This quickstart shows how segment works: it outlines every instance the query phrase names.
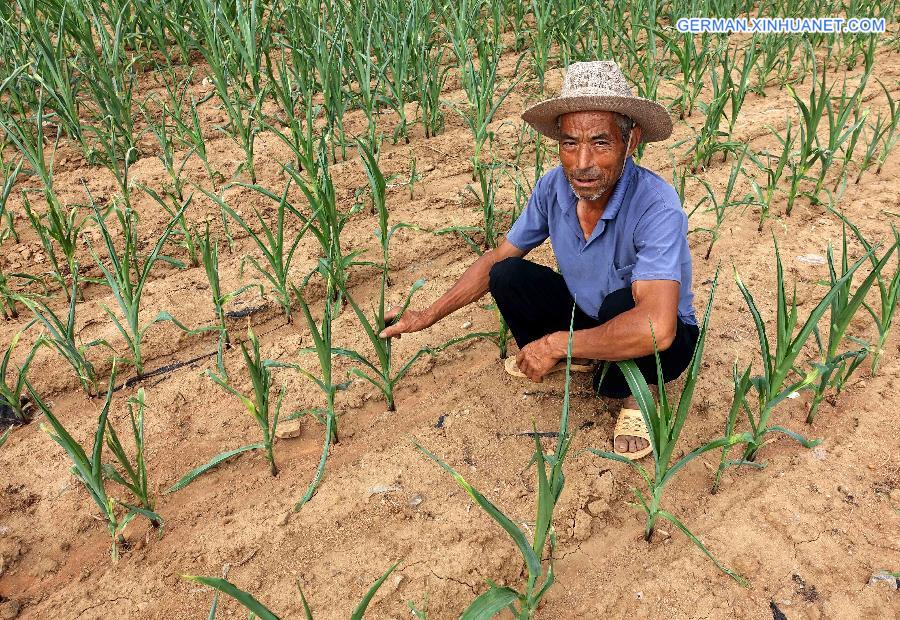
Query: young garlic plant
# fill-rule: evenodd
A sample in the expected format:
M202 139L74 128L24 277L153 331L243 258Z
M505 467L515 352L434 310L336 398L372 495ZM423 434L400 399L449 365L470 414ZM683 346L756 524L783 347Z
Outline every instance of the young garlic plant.
M884 351L886 342L900 298L900 252L898 252L898 259L892 275L886 275L886 266L879 270L876 280L878 288L878 304L870 304L864 301L863 306L872 318L878 332L878 340L870 353L872 358L871 373L876 374ZM882 261L874 252L875 247L865 237L857 226L840 213L832 209L832 213L839 217L845 225L849 227L866 252L870 253L870 261L874 270ZM888 251L889 253L900 247L900 231L892 225L894 244Z
M123 502L109 495L104 484L113 469L103 464L103 448L109 425L108 417L112 400L115 372L114 367L105 400L99 416L90 454L76 441L49 407L38 395L29 383L28 388L35 403L42 412L49 425L41 424L41 429L49 435L51 439L63 448L72 462L71 473L82 483L92 499L101 511L111 537L111 557L114 564L119 558L119 547L125 543L123 533L128 524L139 515L146 517L156 526L162 523L161 516L148 508ZM143 460L143 431L140 435L136 440L142 442L136 447L140 459L133 467L129 461L129 467L137 475L139 483L136 487L147 493L145 499L149 504L148 486L145 481L146 469ZM124 508L126 512L122 514L118 507ZM127 488L132 489L132 484L125 484Z
M755 462L758 452L764 444L767 435L775 432L783 434L797 441L805 447L812 447L818 444L819 440L808 440L799 434L780 425L770 425L770 418L776 406L792 395L813 385L820 378L821 368L814 367L804 374L796 367L797 359L813 332L819 321L834 299L859 267L868 260L872 250L851 265L843 276L835 281L828 291L810 312L805 321L798 329L799 318L795 291L789 302L777 241L775 245L776 271L776 338L771 345L764 322L753 297L735 269L736 282L744 298L755 324L762 358L762 375L752 377L752 384L757 394L756 413L747 408L747 418L750 428L750 438L745 447L743 457L733 463Z
M219 375L223 377L227 376L224 365L224 351L231 348L230 338L225 321L226 316L224 306L243 292L255 286L251 284L243 286L236 290L228 293L222 292L219 270L219 250L218 239L211 237L207 222L204 235L198 238L198 243L201 259L208 281L219 333L217 356L217 364Z
M333 360L335 353L332 337L333 299L326 293L321 321L317 322L314 318L301 290L294 286L294 292L305 318L315 347L302 348L301 352L316 352L319 369L319 376L302 368L298 368L299 372L317 385L324 395L326 400L325 407L315 409L310 412L325 428L322 453L313 479L300 499L295 505L294 511L298 512L313 496L324 474L327 457L332 444L338 443L338 430L335 406L335 397L338 391L346 389L350 381L338 384L334 383ZM321 258L316 271L327 283L333 276L326 260Z
M275 101L279 106L280 115L272 122L265 122L266 129L274 133L291 151L294 156L294 166L296 170L301 171L313 168L315 164L316 137L314 131L314 122L321 112L321 106L313 104L313 91L305 82L305 76L298 74L299 69L298 64L302 65L306 58L295 56L300 53L286 42L278 50L278 55L272 50L266 55L266 61L268 80Z
M11 194L25 161L25 157L20 157L15 165L4 161L0 154L0 172L3 178L3 183L0 189L0 247L9 238L18 243L19 237L15 228L12 211L7 208L8 199ZM42 282L39 277L24 273L5 273L0 267L0 315L5 320L12 318L18 318L18 310L16 306L16 293L10 285L9 277L15 277L30 282Z
M291 183L290 178L281 195L277 196L265 188L253 185L250 187L277 201L278 205L274 223L270 225L258 210L254 210L261 231L258 235L246 220L231 207L218 195L202 190L209 197L220 206L221 210L245 230L262 254L262 262L249 254L241 260L241 270L247 262L268 282L289 324L293 321L292 310L290 270L298 247L303 237L312 224L312 220L305 220L303 225L295 234L289 231L286 217L289 211L302 218L297 210L288 202L287 198Z
M170 217L176 221L176 225L173 230L173 236L177 245L181 246L187 254L190 267L199 267L199 245L198 234L195 227L188 222L185 214L193 199L193 193L179 199L175 193L167 192L166 196L174 201L170 204L166 201L166 197L161 195L154 190L141 184L141 189L157 203Z
M827 341L823 344L818 328L814 329L814 334L821 356L821 375L817 383L812 385L813 394L806 421L809 424L813 423L819 406L830 388L835 389L835 396L839 395L852 375L864 361L870 350L870 344L847 334L851 322L861 308L869 291L876 282L881 279L881 274L897 247L896 243L879 259L874 263L869 273L857 287L855 291L851 291L852 277L845 279L843 284L837 285L838 280L842 280L849 270L849 260L847 242L847 227L845 223L842 230L842 245L839 269L836 267L832 249L830 243L827 250L827 260L829 271L829 279L825 284L839 289L829 304L829 327ZM841 352L845 338L851 340L863 348Z
M198 108L203 101L192 100L188 105L189 117L190 122L183 120L180 115L172 114L171 118L183 146L199 158L209 179L214 192L218 191L218 184L224 180L224 175L213 167L210 162L206 146L206 140L202 128Z
M385 315L385 297L389 274L389 240L398 229L412 227L402 222L389 227L389 216L386 198L386 181L379 167L374 147L359 141L358 146L370 185L371 198L379 217L379 228L376 232L382 249L382 263L376 266L381 270L379 297L371 321L353 298L348 289L344 287L343 294L357 316L376 353L377 359L373 362L357 351L342 348L334 350L335 354L349 358L363 365L368 370L352 369L351 373L369 382L383 393L389 411L395 411L394 389L420 356L431 352L430 348L421 348L398 369L393 369L392 348L392 339L379 338L378 334L387 326ZM414 293L425 284L423 279L414 283L404 302L400 313L395 320L407 309Z
M43 326L45 331L41 338L41 343L55 350L72 368L82 387L90 398L97 396L97 377L93 365L86 356L87 350L96 346L110 346L104 339L98 339L82 344L75 323L79 284L78 272L76 267L69 296L69 306L65 316L61 317L45 303L37 298L18 296L14 298L33 313L35 320Z
M482 226L452 226L433 231L436 234L457 233L475 253L480 256L485 252L496 248L500 240L500 231L504 225L513 223L520 212L519 205L514 206L508 221L501 211L495 207L502 172L500 163L494 162L490 164L482 163L476 164L475 173L479 187L477 191L470 186L466 187L478 201L482 212ZM501 360L507 357L510 332L505 320L495 303L484 308L493 310L498 319L498 329L494 332L482 334L488 339L497 345ZM483 243L476 239L477 235L483 236ZM521 195L521 189L516 191Z
M797 141L797 149L792 155L789 167L791 172L785 212L785 216L790 216L797 197L803 195L800 189L801 183L811 179L809 174L813 167L825 154L819 143L818 132L821 120L830 106L832 85L827 84L826 66L819 80L814 55L812 59L813 78L810 92L806 100L802 99L790 85L785 85L800 113L799 134Z
M22 363L18 368L14 380L11 371L11 358L22 335L34 322L33 320L24 328L14 334L0 360L0 412L6 423L22 424L28 419L28 404L24 395L29 369L34 357L42 342L40 337L27 354Z
M788 118L784 135L769 127L780 143L780 154L777 150L774 155L766 151L759 154L767 158L765 162L761 162L759 158L754 157L753 161L766 176L766 184L763 186L757 183L753 177L746 175L756 197L756 203L760 209L757 231L762 232L764 222L769 216L771 206L775 198L779 182L789 164L795 139L793 132L792 120Z
M138 218L132 210L113 207L125 241L121 251L117 247L103 214L95 202L91 199L96 221L104 243L107 257L104 262L88 240L88 247L115 299L121 318L106 305L102 307L126 342L130 356L121 358L133 365L138 376L143 375L144 365L142 345L146 332L158 322L170 322L186 332L191 332L166 311L161 311L153 320L146 324L141 323L139 315L144 291L153 268L160 259L180 267L181 263L160 254L183 210L179 211L163 230L149 254L143 257L140 251L137 226Z
M185 190L187 183L184 173L185 166L194 154L194 148L189 149L179 157L177 150L178 143L174 124L170 125L168 121L176 115L180 117L183 106L184 90L179 97L176 93L178 87L172 87L167 85L172 103L157 101L155 96L151 95L144 104L140 106L149 132L155 137L160 149L158 157L169 178L169 182L164 193L177 203L184 203L186 199ZM156 106L160 111L158 120L150 108L150 101L155 101ZM154 199L171 211L158 196L154 195ZM144 187L145 192L149 188Z
M148 517L153 528L161 528L162 522L156 514L145 461L145 449L144 414L146 406L145 393L142 387L136 395L128 399L127 403L135 454L133 462L124 448L112 424L107 423L105 439L106 445L116 460L116 464L103 464L104 473L107 478L128 489L138 501L143 515Z
M311 212L307 215L296 209L291 209L304 223L304 231L308 228L319 244L321 260L328 266L323 270L317 265L305 278L306 282L316 272L326 278L326 294L329 298L329 309L336 314L340 312L343 304L342 292L346 284L350 268L357 263L356 258L361 254L362 250L345 253L341 243L341 235L344 228L360 206L356 205L347 211L342 211L337 200L328 161L326 146L326 137L322 136L319 140L315 169L306 171L305 175L298 172L289 164L283 168L300 188L307 200Z
M13 214L11 210L7 208L8 200L17 181L25 161L24 157L20 157L15 165L3 161L2 155L0 155L0 174L4 180L0 188L0 244L6 239L11 238L18 243L19 239L17 232L14 226Z
M228 125L218 128L242 149L244 158L233 173L233 178L243 172L249 177L251 183L256 183L255 142L261 128L262 109L268 93L268 85L261 80L263 67L260 51L267 46L271 31L268 21L275 14L266 14L257 0L232 4L234 12L233 20L226 14L228 8L210 0L197 3L200 29L201 43L198 47L209 67L209 78L228 119Z
M488 619L508 608L517 620L531 620L544 596L555 581L554 566L554 554L556 547L556 536L553 527L553 514L565 482L563 465L570 448L574 432L569 425L569 398L571 375L572 326L574 319L574 306L570 323L563 404L556 448L553 454L545 454L538 432L534 431L535 451L531 462L537 466L537 498L533 540L529 542L526 532L469 483L451 466L414 440L414 446L452 476L456 482L472 499L481 508L509 534L521 554L527 570L527 579L524 588L520 591L488 581L489 588L472 602L460 617L467 620ZM550 558L546 569L543 564L543 557L548 539L550 546Z
M297 368L293 365L262 358L259 340L251 328L248 328L248 340L250 349L242 342L240 347L251 384L250 395L241 393L227 377L210 370L206 371L207 376L227 392L239 398L244 407L260 428L262 435L262 441L227 451L216 456L207 463L192 470L166 491L167 494L182 489L199 477L235 455L252 450L263 450L267 458L272 476L278 476L278 471L274 456L274 441L286 388L283 384L275 402L272 402L272 368Z
M19 152L21 159L15 170L15 175L10 172L5 179L2 196L4 205L11 191L16 178L22 169L23 163L27 163L31 173L41 181L41 193L47 206L47 213L42 216L32 209L28 194L23 191L22 196L26 214L39 239L52 267L51 277L57 281L64 290L68 290L65 276L70 275L77 246L77 237L84 223L84 218L78 218L76 207L66 210L61 203L54 187L53 165L62 129L57 126L54 140L49 148L45 147L44 131L49 128L44 115L44 91L38 93L37 107L33 115L33 122L29 121L30 113L17 93L7 93L14 109L11 115L0 115L0 126L9 142ZM19 239L12 226L11 214L7 211L6 216L8 228L13 238ZM0 93L8 89L10 83L8 78L0 87ZM36 281L35 276L23 276L26 280ZM63 260L58 257L57 246L63 254ZM69 274L62 268L63 261L68 267ZM8 304L13 315L16 310Z
M673 462L679 439L688 417L696 384L702 367L702 356L718 278L718 272L714 278L710 295L701 325L699 337L686 373L682 390L677 406L667 396L659 355L654 343L656 360L659 401L655 399L637 365L631 360L618 363L637 402L650 436L650 444L653 450L653 469L651 473L638 461L634 461L613 452L590 449L591 453L606 459L623 462L635 469L647 487L647 494L638 489L632 489L640 508L646 513L645 540L650 541L658 519L665 519L681 531L721 570L742 585L746 585L746 581L739 575L719 562L695 535L674 515L661 507L665 486L673 480L676 473L697 457L711 450L746 442L750 439L749 434L729 435L706 443L688 452Z
M223 593L233 598L250 612L250 619L257 618L261 620L279 620L278 616L249 593L239 588L224 578L183 575L186 580L213 588L216 592L207 620L214 620L217 610L218 594ZM350 615L350 620L362 620L368 607L376 593L390 574L398 567L399 561L390 567L376 580ZM298 580L297 584L306 620L313 620L312 612Z
M734 362L732 370L732 380L734 389L732 402L726 417L725 437L730 437L734 435L737 421L740 413L744 411L748 416L752 416L749 404L746 397L752 387L751 372L751 366L747 367L743 373L739 375L737 362ZM719 466L711 490L712 494L718 493L722 476L727 466L742 465L761 467L757 464L747 461L728 461L728 448L722 450Z
M481 36L476 39L478 46L478 64L470 57L460 68L468 100L468 109L464 110L456 109L471 132L475 143L472 157L473 169L473 179L479 165L484 147L492 142L494 135L489 127L501 105L524 76L520 76L514 79L504 88L498 92L497 84L500 59L500 48L485 41ZM519 62L525 57L520 55ZM517 69L513 74L518 74Z
M78 248L78 238L88 218L79 216L77 205L66 211L53 194L53 199L47 201L47 212L42 216L35 212L27 195L23 192L23 204L28 218L41 243L44 252L50 260L52 271L50 275L64 291L68 292L68 278L75 278L76 262L76 252ZM57 247L62 251L63 257L58 256Z
M724 190L721 194L715 191L709 182L702 178L692 175L704 187L706 194L694 208L694 210L706 204L710 205L704 210L713 214L714 220L712 226L695 228L689 232L707 232L711 236L704 257L705 261L709 259L714 245L720 235L720 230L729 212L735 209L747 206L754 203L752 195L745 195L739 198L735 197L735 189L739 173L743 171L743 162L749 147L749 142L737 157L732 167Z

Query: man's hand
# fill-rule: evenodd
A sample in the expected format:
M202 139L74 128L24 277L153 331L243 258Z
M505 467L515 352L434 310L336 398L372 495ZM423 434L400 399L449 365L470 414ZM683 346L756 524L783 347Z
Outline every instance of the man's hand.
M544 337L530 343L520 350L517 356L517 363L518 369L534 382L542 382L543 376L547 374L556 364L561 358L554 354L548 337Z
M473 263L451 289L434 302L425 311L406 310L396 323L391 326L390 321L395 319L400 311L399 307L392 308L385 316L386 327L378 336L382 338L400 337L401 334L419 331L431 326L453 312L481 298L489 289L489 276L491 268L499 261L512 256L523 257L528 253L520 249L505 240L498 248L486 252Z
M396 323L391 324L394 318L398 315L402 308L397 305L385 314L385 322L387 327L379 333L379 338L390 338L395 337L399 339L403 333L409 333L419 331L428 327L433 324L427 320L424 312L407 309Z

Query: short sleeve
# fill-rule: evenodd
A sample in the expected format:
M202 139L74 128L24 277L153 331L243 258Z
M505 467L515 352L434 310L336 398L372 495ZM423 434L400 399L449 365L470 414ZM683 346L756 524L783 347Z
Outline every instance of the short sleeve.
M546 176L540 179L536 184L525 208L514 223L506 236L507 241L522 251L528 251L538 246L549 237L549 228L547 211Z
M647 212L635 228L634 237L636 252L636 260L632 275L632 281L649 280L672 280L682 283L682 274L681 263L687 250L687 216L681 208L662 207Z

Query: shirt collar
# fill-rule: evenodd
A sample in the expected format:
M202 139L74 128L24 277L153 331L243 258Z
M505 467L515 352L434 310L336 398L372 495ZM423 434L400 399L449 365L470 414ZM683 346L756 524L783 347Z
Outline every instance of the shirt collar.
M611 220L615 218L622 206L626 192L635 173L635 165L631 156L626 158L623 171L616 183L607 204L603 214L600 219L603 220ZM577 204L578 199L567 180L564 174L561 175L564 186L564 190L563 195L559 201L560 206L563 212L567 211Z

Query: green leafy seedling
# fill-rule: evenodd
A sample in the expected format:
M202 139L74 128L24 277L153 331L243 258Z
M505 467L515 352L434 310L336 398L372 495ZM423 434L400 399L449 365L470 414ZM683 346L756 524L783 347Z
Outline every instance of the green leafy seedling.
M589 449L596 456L625 463L635 469L647 486L647 493L635 488L633 492L638 502L636 506L646 513L645 540L650 541L658 518L666 519L686 535L718 568L742 585L746 585L744 578L718 561L701 541L674 515L661 507L665 486L674 479L676 473L697 457L711 450L730 446L750 440L749 434L726 436L706 443L690 451L673 461L680 436L688 417L696 384L702 367L702 358L718 277L718 272L714 279L698 338L677 405L669 400L666 392L660 358L654 342L659 394L659 403L654 397L638 366L631 359L618 363L635 398L649 433L653 456L653 472L648 472L641 463L613 452Z
M35 403L43 413L50 426L41 423L41 428L59 445L65 450L73 464L70 470L77 480L82 483L95 503L99 507L111 536L111 555L113 563L119 560L119 547L124 541L123 532L127 525L138 515L146 516L152 522L161 523L161 517L152 511L118 501L107 493L104 483L108 469L103 466L102 455L113 391L115 372L113 372L107 391L107 395L99 416L90 455L85 450L71 435L52 411L42 400L29 383L28 388ZM116 507L120 505L128 510L123 516Z
M574 319L573 307L568 343L564 397L556 450L550 456L544 453L539 434L534 431L535 451L531 462L536 465L538 490L533 542L529 542L525 532L488 499L472 486L451 466L414 440L415 447L451 475L459 486L499 525L505 530L521 553L528 575L524 590L518 591L509 587L501 587L490 581L488 589L476 598L463 613L461 618L465 620L488 619L506 609L510 610L517 620L527 620L533 617L543 597L555 581L553 555L556 545L556 538L553 528L553 514L564 485L563 465L571 444L573 433L569 426L569 398L571 375L572 330ZM541 562L548 538L551 550L551 558L546 570Z
M259 601L252 595L223 578L183 575L184 579L213 588L217 593L221 592L233 598L249 611L252 617L261 620L280 620L278 616ZM369 589L350 616L350 620L362 620L365 613L375 594L387 578L398 567L399 561L387 569ZM298 582L298 588L306 620L313 620L313 614ZM218 597L216 595L208 618L211 620L215 618Z

